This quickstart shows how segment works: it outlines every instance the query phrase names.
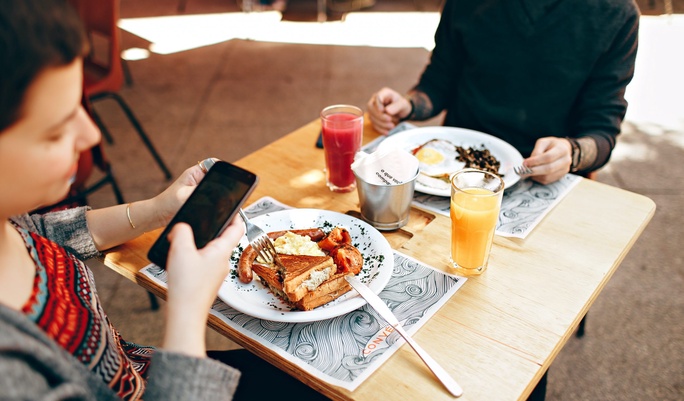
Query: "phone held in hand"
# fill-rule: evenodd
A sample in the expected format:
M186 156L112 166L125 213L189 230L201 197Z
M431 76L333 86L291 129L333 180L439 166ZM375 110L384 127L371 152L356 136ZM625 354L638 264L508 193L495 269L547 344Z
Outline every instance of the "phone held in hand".
M190 225L193 231L195 244L198 249L202 248L215 238L220 235L233 218L246 199L252 192L256 186L258 179L255 174L229 163L218 160L209 170L167 226L148 252L148 259L160 267L165 268L170 245L168 234L176 223L184 222Z

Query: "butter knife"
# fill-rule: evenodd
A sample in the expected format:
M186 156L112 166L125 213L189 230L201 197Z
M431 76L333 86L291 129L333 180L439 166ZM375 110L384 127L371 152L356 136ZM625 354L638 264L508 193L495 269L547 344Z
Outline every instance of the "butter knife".
M344 277L350 285L376 310L378 314L398 332L414 350L426 365L452 395L459 398L463 393L462 389L454 379L421 347L412 338L403 328L398 320L382 299L377 296L374 292L363 283L355 276L349 275Z

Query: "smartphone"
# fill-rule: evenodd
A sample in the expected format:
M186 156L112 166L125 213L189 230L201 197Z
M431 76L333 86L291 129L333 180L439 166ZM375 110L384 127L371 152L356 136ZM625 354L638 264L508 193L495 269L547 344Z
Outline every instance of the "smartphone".
M160 267L165 268L170 245L168 234L176 223L185 222L192 227L196 247L200 249L223 232L244 202L257 185L258 178L255 174L229 163L218 160L208 171L205 176L178 211L148 252L148 259Z

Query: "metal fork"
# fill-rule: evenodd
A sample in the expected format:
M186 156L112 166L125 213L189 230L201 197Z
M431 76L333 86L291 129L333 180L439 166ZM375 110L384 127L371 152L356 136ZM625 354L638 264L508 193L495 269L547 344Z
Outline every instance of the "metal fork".
M250 222L250 221L244 213L242 209L237 210L244 221L246 228L246 234L249 242L252 247L257 253L257 257L263 262L270 264L274 264L277 259L277 254L272 242L265 232L259 227Z
M528 176L533 174L533 170L530 168L524 165L518 165L520 166L515 166L513 170L518 175L522 177Z

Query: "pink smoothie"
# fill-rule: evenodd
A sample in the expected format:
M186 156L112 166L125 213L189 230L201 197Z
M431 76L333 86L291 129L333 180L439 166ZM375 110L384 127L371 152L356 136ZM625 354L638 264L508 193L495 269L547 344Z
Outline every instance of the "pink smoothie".
M355 181L355 177L351 169L351 165L353 161L355 153L359 150L362 138L363 118L359 116L349 113L335 113L326 117L322 125L323 139L323 143L325 152L328 183L337 188L343 190L347 189L351 190Z

